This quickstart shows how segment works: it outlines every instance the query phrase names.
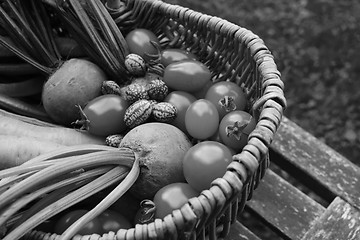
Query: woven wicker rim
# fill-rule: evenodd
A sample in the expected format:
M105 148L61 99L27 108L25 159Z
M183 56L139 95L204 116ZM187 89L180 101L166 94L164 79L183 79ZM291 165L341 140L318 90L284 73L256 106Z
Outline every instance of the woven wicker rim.
M89 236L74 236L75 240L96 239L194 239L214 239L225 237L228 233L231 225L236 219L237 214L242 211L246 203L251 197L269 165L268 148L271 143L280 124L286 104L283 90L284 85L272 55L261 39L251 31L220 18L197 12L187 8L162 2L158 0L125 0L126 6L125 11L131 9L133 13L128 19L113 18L123 25L143 26L148 26L160 35L164 35L159 29L170 21L157 21L161 18L171 19L174 29L179 29L184 26L188 27L184 34L205 36L201 42L205 47L212 43L212 49L198 48L197 51L200 56L205 53L203 60L212 70L216 62L221 66L221 60L232 61L239 64L222 64L230 70L217 76L246 87L250 103L249 110L258 121L254 131L249 135L247 144L241 152L234 156L224 176L213 181L211 188L204 191L197 197L190 199L186 204L163 219L156 219L153 223L138 225L131 229L120 229L116 233L110 232L100 236L96 234ZM27 235L26 239L47 240L60 238L56 234L33 231ZM186 37L175 37L167 45L177 47L186 44ZM218 56L224 54L227 46L235 46L234 52L222 58ZM191 50L197 49L196 40L186 46ZM245 85L254 80L253 84ZM115 14L117 10L112 10Z

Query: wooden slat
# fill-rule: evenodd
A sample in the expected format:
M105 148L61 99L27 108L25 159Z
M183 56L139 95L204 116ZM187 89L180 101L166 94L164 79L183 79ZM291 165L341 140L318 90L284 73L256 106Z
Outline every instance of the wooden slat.
M234 223L233 223L231 227L231 229L229 233L225 239L228 240L262 240L258 237L247 228L238 221Z
M324 212L325 208L280 177L272 171L268 170L258 188L254 192L253 198L246 204L251 210L262 218L273 228L282 235L290 239L301 239L302 237L308 230L317 218Z
M337 240L360 240L360 214L359 210L355 208L348 203L341 199L342 198L337 197L329 206L325 212L318 220L310 230L304 236L302 240L328 240L332 239Z
M287 167L289 172L295 177L299 179L309 177L317 183L325 188L336 196L340 196L352 205L357 206L360 210L360 168L322 142L290 120L284 117L273 142L271 148L273 158L271 160L283 167ZM310 183L310 188L312 184L318 191L320 190L316 185Z

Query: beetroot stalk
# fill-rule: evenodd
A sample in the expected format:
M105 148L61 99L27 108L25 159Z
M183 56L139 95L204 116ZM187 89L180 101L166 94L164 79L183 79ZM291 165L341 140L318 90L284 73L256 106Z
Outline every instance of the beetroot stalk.
M67 240L72 238L84 225L93 219L108 208L122 196L127 192L137 179L140 173L139 160L136 158L130 171L123 181L112 190L103 200L87 213L80 218L69 227L61 236L63 240Z
M98 169L86 172L78 175L55 183L42 188L26 195L18 199L12 203L10 207L6 209L0 216L0 225L4 224L14 215L29 203L47 194L46 198L45 196L28 210L22 214L21 218L23 219L32 215L38 211L40 205L48 205L45 201L54 200L60 197L74 189L80 187L76 184L81 183L85 180L89 181L93 178L104 173L110 169L105 168L103 169ZM14 223L8 222L7 226L11 225L11 226L15 227L14 224L18 225L22 222L21 219Z
M46 220L73 205L83 200L113 184L120 181L124 176L121 167L115 167L103 175L94 180L80 188L74 191L69 193L59 200L54 202L37 213L32 216L10 232L2 240L18 240L28 232Z
M66 151L73 156L56 158L57 154L50 154L45 158L40 157L31 164L24 164L17 169L13 174L7 174L12 170L4 171L0 171L0 176L5 176L0 182L8 183L15 179L19 180L8 186L8 189L0 193L0 208L4 210L0 216L0 221L4 222L11 227L2 239L7 240L17 240L33 229L42 222L81 201L116 183L120 183L111 193L94 208L94 212L97 214L108 207L130 188L137 178L140 171L138 162L135 158L134 152L126 148L118 149L108 147L109 150L104 151L100 149L94 149L90 144L87 150L92 153L86 153L87 147L78 147L78 151L85 153L78 156L76 151L64 149L63 156L67 156ZM48 193L30 209L26 212L19 212L22 206L26 205L29 201L35 200L44 193ZM30 168L34 163L40 167L39 169ZM23 174L26 178L20 179Z

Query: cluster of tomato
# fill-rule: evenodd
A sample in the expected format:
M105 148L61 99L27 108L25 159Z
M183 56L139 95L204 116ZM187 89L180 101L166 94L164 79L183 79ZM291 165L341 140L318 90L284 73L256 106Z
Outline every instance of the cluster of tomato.
M247 99L243 89L234 82L224 81L215 82L211 80L211 71L207 66L198 60L197 56L185 50L172 48L161 50L160 60L164 67L163 80L170 90L164 101L173 104L177 110L177 117L170 123L180 129L191 138L197 141L189 150L183 160L183 171L187 183L175 183L165 186L156 193L153 200L156 207L155 217L162 218L176 209L180 208L189 198L198 196L202 190L209 189L213 180L223 175L234 154L240 151L246 145L248 136L255 127L255 119L246 111ZM128 36L129 45L134 53L141 55L147 52L155 53L151 41L158 42L156 36L150 31L143 29L137 29Z
M176 108L177 112L176 118L170 123L181 130L192 139L195 143L184 156L183 163L183 171L187 183L176 183L166 186L158 191L153 200L156 207L155 217L162 218L176 209L180 208L189 198L198 196L202 190L209 189L213 180L223 176L234 154L240 151L246 145L248 135L255 127L255 121L249 113L245 111L247 106L247 99L243 90L235 83L227 81L211 81L211 70L204 64L198 60L196 55L182 49L169 48L161 50L159 59L164 68L162 79L170 90L163 101L170 103ZM93 126L93 132L101 132L107 135L112 132L117 133L125 128L119 125L129 104L120 97L110 94L101 96L100 100L90 102L87 106L87 116L97 123ZM159 54L153 43L161 44L155 34L145 29L135 29L125 37L131 53L144 57L145 54ZM78 213L65 216L60 225L69 225ZM127 223L120 222L122 225L112 224L118 229L128 227ZM99 230L90 227L93 222L88 226L92 231Z

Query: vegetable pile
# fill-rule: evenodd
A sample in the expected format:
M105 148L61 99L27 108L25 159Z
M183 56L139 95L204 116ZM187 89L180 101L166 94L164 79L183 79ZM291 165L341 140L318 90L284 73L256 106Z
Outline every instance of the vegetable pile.
M0 61L1 66L0 103L1 108L0 121L0 153L0 237L5 240L17 240L34 230L60 234L62 239L70 239L75 235L102 234L152 222L156 218L163 218L186 203L190 198L197 197L202 191L210 188L212 182L224 175L235 154L239 153L247 143L248 136L255 127L256 122L249 112L248 99L244 89L231 81L220 81L198 55L183 48L168 47L165 40L150 30L139 27L131 28L124 23L123 29L115 23L109 12L124 5L121 1L77 0L56 1L46 0L15 1L5 0L0 5ZM17 65L15 71L5 70L9 58Z

